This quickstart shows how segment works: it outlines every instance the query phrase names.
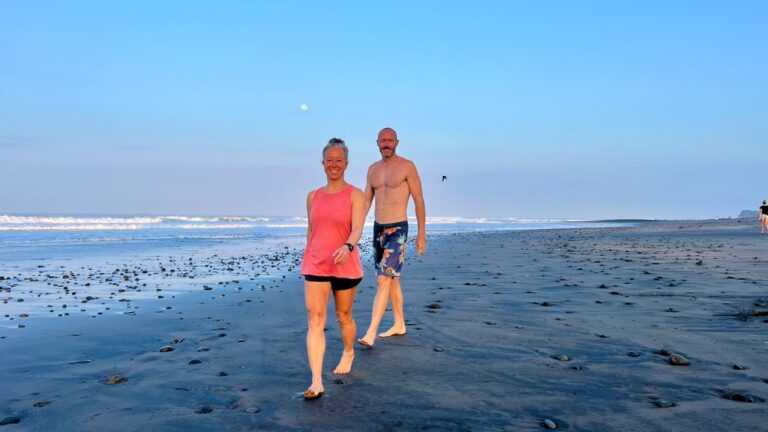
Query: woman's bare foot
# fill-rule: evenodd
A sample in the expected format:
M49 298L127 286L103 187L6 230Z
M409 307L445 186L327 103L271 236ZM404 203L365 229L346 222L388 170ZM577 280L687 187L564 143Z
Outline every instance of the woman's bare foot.
M345 374L350 372L354 358L354 350L348 352L344 350L339 363L332 373L336 374Z
M406 329L404 325L402 326L394 326L385 332L379 334L379 337L384 338L394 336L406 335Z

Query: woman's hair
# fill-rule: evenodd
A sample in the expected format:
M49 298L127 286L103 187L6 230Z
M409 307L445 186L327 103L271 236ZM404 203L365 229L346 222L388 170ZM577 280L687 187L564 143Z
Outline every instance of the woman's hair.
M323 149L322 153L324 161L326 151L330 148L343 148L345 156L345 160L348 160L348 149L345 143L342 139L334 137L330 139Z

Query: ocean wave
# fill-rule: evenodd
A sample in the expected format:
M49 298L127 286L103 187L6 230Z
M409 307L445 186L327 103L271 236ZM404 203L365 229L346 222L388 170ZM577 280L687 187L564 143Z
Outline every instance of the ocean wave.
M139 216L133 217L75 217L53 216L22 216L0 215L0 224L77 224L81 225L86 224L153 224L162 223L162 217L143 217Z
M79 225L56 225L12 226L0 226L0 231L75 231L126 230L137 230L146 229L146 225L128 224L81 224Z

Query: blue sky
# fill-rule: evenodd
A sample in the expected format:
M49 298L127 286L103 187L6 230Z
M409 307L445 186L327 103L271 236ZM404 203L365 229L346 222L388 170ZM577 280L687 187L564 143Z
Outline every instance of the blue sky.
M584 2L358 2L73 2L0 2L0 185L0 213L101 213L303 215L305 193L325 182L319 159L322 146L332 135L346 139L352 153L347 179L362 188L367 166L379 157L375 144L377 130L388 125L397 129L401 141L398 153L415 161L423 178L428 214L439 216L485 216L535 218L701 218L733 216L767 198L764 157L768 157L768 2Z

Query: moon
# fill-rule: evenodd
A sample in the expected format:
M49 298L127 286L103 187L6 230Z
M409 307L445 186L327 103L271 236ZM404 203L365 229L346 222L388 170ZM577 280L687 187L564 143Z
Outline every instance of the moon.
M300 107L301 111L304 112L308 111L308 106L305 104L301 104Z

